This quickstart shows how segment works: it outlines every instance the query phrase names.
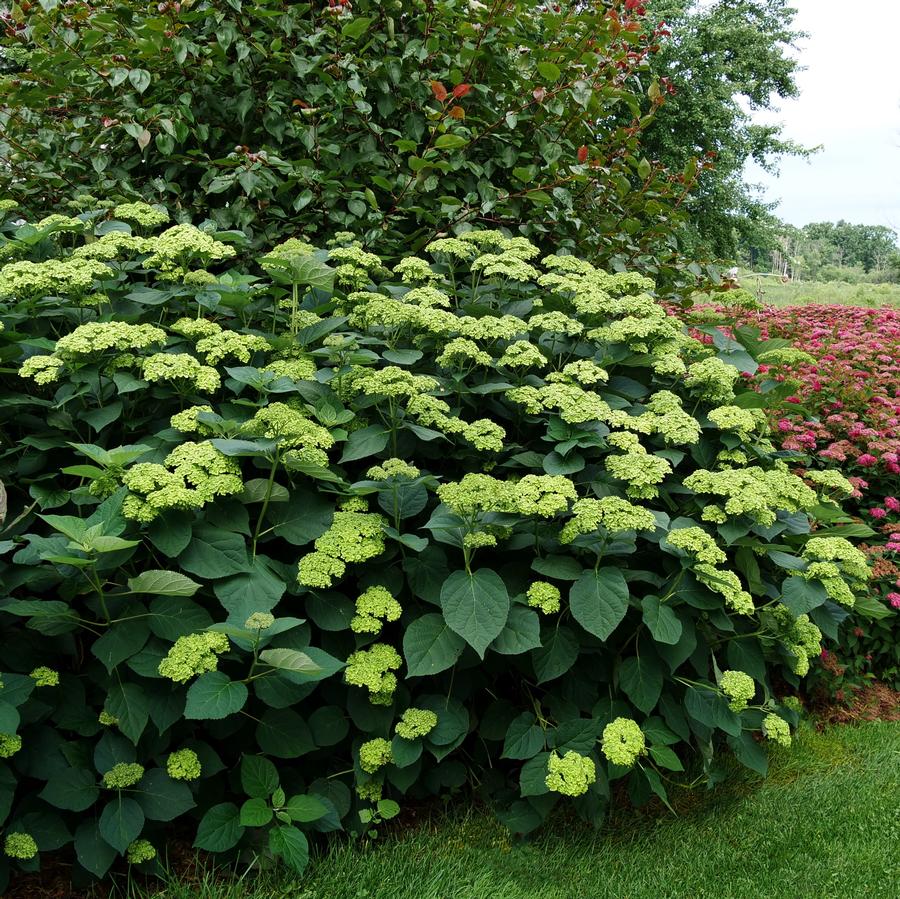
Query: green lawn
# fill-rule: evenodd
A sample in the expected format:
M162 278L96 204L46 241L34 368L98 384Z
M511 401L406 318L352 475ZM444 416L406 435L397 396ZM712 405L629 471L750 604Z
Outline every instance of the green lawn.
M831 303L861 306L900 306L900 284L852 284L842 281L821 282L807 281L782 283L779 277L771 275L760 275L742 271L739 277L740 285L755 295L760 296L764 303L779 305L801 305L809 303Z
M306 878L267 882L250 873L243 882L174 884L140 899L333 899L641 899L713 897L717 899L804 899L814 897L893 899L900 895L900 724L877 722L816 732L807 727L792 750L777 754L768 780L742 774L712 793L685 793L676 799L679 817L663 812L619 811L600 833L561 821L531 842L517 844L491 816L479 810L457 810L454 815L404 829L369 848L338 846L315 862Z

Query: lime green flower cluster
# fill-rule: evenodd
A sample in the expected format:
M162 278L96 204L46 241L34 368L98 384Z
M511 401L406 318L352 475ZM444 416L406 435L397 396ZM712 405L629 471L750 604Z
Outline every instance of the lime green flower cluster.
M574 751L567 751L562 757L554 750L549 756L547 763L547 774L545 778L545 784L550 791L568 796L575 797L583 795L596 780L596 767L593 760Z
M438 717L436 713L430 710L410 708L403 712L400 720L396 725L395 729L398 736L408 740L413 740L427 735L438 725Z
M33 379L37 385L42 385L52 383L58 379L65 365L62 360L50 355L33 355L24 360L18 371L20 377Z
M270 373L276 377L286 377L296 381L305 381L314 380L317 369L312 359L298 357L294 358L275 359L262 364L261 371Z
M213 414L213 408L208 405L195 405L171 416L170 425L183 433L197 433L204 437L215 433L215 428L198 421L199 414Z
M131 259L151 251L153 244L152 240L130 235L119 231L106 233L95 241L76 247L72 254L72 258L80 258L98 260L105 262L124 258Z
M190 318L184 317L177 320L169 327L172 331L191 340L196 341L206 337L214 336L222 332L222 327L215 322L206 319L198 318Z
M558 334L566 336L576 336L584 332L584 325L562 312L556 311L534 314L527 319L528 330L543 333ZM573 365L578 365L578 363L569 363Z
M275 616L268 612L253 612L247 619L244 624L245 629L253 631L253 630L260 631L269 629L275 624Z
M670 545L685 552L698 562L713 566L724 563L727 559L726 555L717 545L714 539L700 527L685 527L671 530L666 538L666 542Z
M133 222L147 229L159 227L169 222L169 214L162 206L152 206L144 202L121 203L113 208L113 217L129 222Z
M273 402L258 410L241 428L243 434L258 436L277 441L280 447L292 451L285 456L288 462L295 460L324 467L328 465L328 457L325 451L334 445L334 438L328 430L312 421L302 412L285 403Z
M743 469L729 469L716 472L700 469L684 478L684 486L698 494L706 494L724 498L724 511L731 516L747 515L762 526L771 526L776 520L778 511L793 512L812 509L818 502L818 496L800 478L781 468L765 471L757 466Z
M745 591L738 575L733 571L718 568L713 565L698 562L693 566L692 570L698 581L724 597L726 606L737 614L746 615L751 615L756 611L751 595Z
M646 744L644 735L638 724L632 719L618 717L604 727L601 739L601 749L605 757L612 763L622 767L632 767L641 755L646 754Z
M190 224L180 224L169 228L155 238L154 252L143 261L146 268L154 268L165 274L177 276L186 274L191 262L199 260L205 265L234 257L236 253L233 247L216 240L209 234Z
M612 476L627 483L626 493L629 497L647 499L656 497L658 493L657 487L672 470L672 465L667 459L648 453L636 436L628 432L617 432L609 435L608 440L611 445L625 452L620 455L611 455L606 458L605 466Z
M34 858L38 852L38 847L36 842L32 836L26 833L20 832L13 832L6 835L4 843L4 852L7 857L22 860L28 860Z
M356 651L348 657L344 675L347 684L366 688L369 692L369 700L375 705L389 705L397 686L397 677L393 672L401 667L402 658L390 644L377 643L366 649Z
M126 849L126 859L129 864L139 864L154 859L157 855L156 850L148 840L140 839L132 842Z
M779 604L770 610L771 621L784 647L791 656L791 670L799 676L806 676L810 667L809 660L821 654L822 631L812 622L807 614L802 614L796 618L788 608Z
M601 526L611 533L624 533L630 531L646 530L651 531L657 527L656 520L651 512L620 497L610 496L598 499L586 498L577 500L572 507L573 516L564 526L560 534L560 543L571 543L577 536L596 532Z
M568 511L569 502L578 499L574 483L569 478L562 476L539 475L530 474L523 477L511 486L517 511L524 515L551 518L558 513Z
M607 421L612 410L600 396L573 383L560 383L556 382L538 388L527 386L513 388L506 391L505 396L513 402L525 406L528 414L536 414L544 410L550 411L555 410L566 423L579 424L591 421Z
M355 788L356 792L360 799L374 803L377 803L383 797L383 785L380 781L374 780L367 783L356 783Z
M774 713L770 713L765 716L762 725L762 729L766 738L779 745L785 747L791 746L791 736L789 724L783 719Z
M692 363L688 368L684 383L696 395L701 399L716 403L727 403L734 399L734 386L740 376L738 369L726 363L714 355L698 362Z
M516 369L537 369L544 368L547 364L547 359L538 347L524 340L517 340L508 346L498 361L498 365Z
M742 440L749 440L754 432L763 434L767 432L767 419L764 411L759 409L745 409L732 405L726 405L714 408L707 413L709 419L722 431L735 431Z
M511 340L527 332L527 327L524 321L515 316L506 314L500 317L489 315L478 318L471 316L462 316L454 319L454 324L460 335L475 340Z
M122 482L131 492L125 499L122 509L124 517L144 523L152 522L162 511L171 508L201 508L218 497L240 493L243 489L240 467L237 461L224 455L210 443L187 442L177 447L166 457L164 465L156 463L138 463L124 473Z
M426 284L435 280L441 280L442 276L432 270L430 263L422 258L410 256L403 259L394 267L393 272L401 277L403 283Z
M230 647L228 637L222 633L207 631L179 637L158 666L158 674L177 683L185 683L195 676L217 669L218 655L227 652Z
M413 288L406 293L402 298L404 303L413 304L419 307L427 309L432 308L448 308L452 305L450 297L445 293L432 285L426 285Z
M459 259L465 261L470 259L476 255L477 250L473 242L469 241L465 241L458 238L441 238L430 242L424 249L433 255L439 254L446 257Z
M111 714L104 709L100 713L98 717L98 722L104 726L117 726L120 720L115 716Z
M501 277L511 281L527 283L533 281L539 276L539 272L516 252L504 252L498 254L490 253L484 254L478 257L471 263L472 272L481 272L485 278Z
M591 360L584 359L566 364L560 371L550 373L545 380L549 382L575 383L584 386L589 386L599 383L606 383L610 377L606 370Z
M22 740L21 736L14 734L0 733L0 758L9 758L21 749L22 745Z
M419 469L407 462L395 457L383 461L380 465L371 467L367 473L367 477L373 480L380 481L389 480L393 478L402 479L416 479L421 473Z
M784 365L793 367L806 364L814 364L818 361L812 355L794 347L785 347L783 348L768 350L760 354L758 358L760 362L770 366L775 365Z
M497 535L486 532L471 532L464 535L463 540L463 545L466 550L476 550L480 548L497 546Z
M69 334L62 337L57 341L54 356L67 361L78 361L111 351L121 352L136 349L143 349L155 344L164 344L167 334L161 329L148 324L133 325L118 321L109 322L90 322L79 326Z
M649 426L648 433L661 435L666 443L672 445L693 445L699 440L701 428L698 421L683 409L681 399L670 391L658 391L647 401L647 411L636 418L646 420ZM614 424L623 427L630 426L617 417Z
M374 774L381 768L393 762L391 742L383 738L374 738L363 743L359 750L360 768L367 773Z
M29 675L35 682L36 687L49 687L58 686L60 681L58 672L46 666L39 666L31 671Z
M261 336L226 330L222 331L202 338L196 344L196 351L203 354L208 365L215 365L227 359L239 361L243 363L249 362L253 353L259 351L266 351L272 348L267 339Z
M745 709L749 701L753 699L756 691L756 685L752 678L742 671L728 670L721 673L719 680L719 687L729 700L729 706L732 711L739 712Z
M587 335L590 339L606 343L625 344L634 352L649 353L658 342L670 340L678 331L680 327L679 323L671 317L651 298L646 297L629 297L627 302L613 303L609 304L608 311L633 311L634 313L615 320L606 325L590 330ZM583 313L594 311L596 307L586 296L578 296L576 300L576 307Z
M460 433L463 439L470 443L479 451L501 452L504 447L505 430L499 425L487 419L478 419L464 426Z
M170 382L177 386L188 385L201 392L213 393L221 387L221 377L215 368L204 365L192 355L185 353L156 353L143 360L141 366L143 378L151 383Z
M803 546L802 557L810 563L801 576L809 580L818 580L824 587L830 598L843 605L852 608L856 601L855 592L864 590L871 573L865 554L843 537L813 537Z
M198 755L193 750L185 748L171 753L167 758L166 767L168 776L174 780L191 781L198 779L201 775L202 769Z
M531 583L526 593L528 605L539 610L545 614L552 614L558 612L561 606L561 596L560 591L555 585L541 581Z
M145 770L143 766L137 763L117 763L103 775L102 780L103 786L108 789L124 789L133 786L139 782L143 776Z
M66 296L83 294L92 288L95 281L107 279L113 275L111 269L101 261L77 256L72 256L65 259L48 259L42 262L20 261L7 263L0 270L0 296L14 296L18 298L46 296Z
M446 343L442 351L436 358L437 364L445 368L463 367L469 363L488 367L494 365L494 359L490 354L480 349L475 342L467 338L457 337Z
M824 491L828 491L840 498L848 498L854 493L855 489L852 483L838 471L833 469L811 470L804 473L804 478L816 485Z
M298 579L300 584L313 587L330 587L334 577L342 576L348 563L359 563L376 557L384 551L385 543L383 529L387 522L380 514L343 510L335 513L332 525L315 542L315 551L300 559Z
M367 588L355 601L355 616L351 619L350 628L356 633L379 634L382 630L385 622L393 622L399 620L402 611L402 607L387 589L378 585Z
M352 375L351 382L354 392L369 396L402 397L410 398L437 390L440 386L437 380L429 376L413 374L397 366L389 366L379 369L359 369Z
M481 513L492 512L513 512L517 510L515 486L512 482L502 481L485 474L475 473L467 473L459 482L449 482L437 488L437 493L441 501L460 517L469 519Z

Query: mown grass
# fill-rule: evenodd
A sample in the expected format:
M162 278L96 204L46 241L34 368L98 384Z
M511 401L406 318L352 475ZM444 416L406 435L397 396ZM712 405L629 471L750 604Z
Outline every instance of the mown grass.
M814 304L838 304L860 306L900 306L900 283L873 284L854 284L842 281L819 282L807 281L782 283L779 277L772 275L763 275L742 271L738 279L741 286L760 298L762 302L779 306Z
M604 899L695 899L805 899L809 897L897 899L900 888L900 723L876 722L816 732L809 727L802 731L793 749L775 754L768 780L742 773L712 793L682 793L676 796L677 817L663 811L619 810L603 830L595 831L570 822L558 822L530 842L516 842L486 811L462 809L395 832L372 846L338 844L313 863L307 876L287 880L236 871L231 878L217 878L208 871L189 881L175 881L156 891L133 893L134 899Z

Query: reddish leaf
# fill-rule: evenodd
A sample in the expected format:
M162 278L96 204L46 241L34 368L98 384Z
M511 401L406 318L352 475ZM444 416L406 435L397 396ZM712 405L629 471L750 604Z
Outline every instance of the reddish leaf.
M443 102L447 99L448 93L444 86L438 81L431 81L431 89L434 96L439 102Z
M453 97L458 99L467 96L471 91L471 85L466 83L462 83L455 86L452 91Z
M583 163L587 160L588 156L588 150L587 146L582 145L578 150L577 154L578 162Z
M465 118L465 110L460 106L454 106L449 110L449 114L453 119L461 120Z
M535 100L540 103L542 102L546 95L546 90L542 87L538 87L532 92Z

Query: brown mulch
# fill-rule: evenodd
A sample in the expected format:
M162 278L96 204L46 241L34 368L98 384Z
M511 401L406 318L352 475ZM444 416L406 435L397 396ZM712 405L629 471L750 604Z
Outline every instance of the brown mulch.
M850 724L876 720L893 721L900 721L900 693L879 682L875 682L870 685L856 690L851 697L840 703L830 702L814 702L812 709L817 720L817 727L821 729L830 724Z

